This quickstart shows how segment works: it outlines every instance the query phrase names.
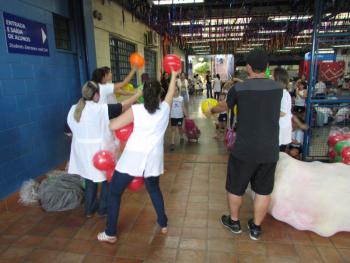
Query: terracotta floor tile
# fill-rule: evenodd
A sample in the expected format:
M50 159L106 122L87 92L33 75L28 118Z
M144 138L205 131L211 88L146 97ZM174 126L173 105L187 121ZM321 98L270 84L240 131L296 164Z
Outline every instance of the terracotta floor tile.
M149 245L152 242L153 238L154 235L152 234L133 233L132 233L130 233L127 238L124 244L129 244L137 246Z
M299 263L300 261L301 260L297 257L279 257L275 256L277 257L267 257L266 259L268 263L282 263L280 262L287 263Z
M70 240L71 239L62 238L48 237L41 243L39 245L40 248L45 249L60 250L64 250L64 249L68 244Z
M42 242L45 238L46 237L36 236L27 235L23 236L14 242L13 246L18 247L26 247L31 248L38 247Z
M147 257L147 260L149 260L152 262L165 262L163 263L170 262L174 262L177 252L177 250L178 249L153 247L150 251Z
M61 226L56 228L48 235L52 237L65 238L70 238L74 237L74 236L79 230L79 228L75 227L65 227Z
M27 234L28 235L42 236L46 237L55 229L55 225L49 224L43 225L45 224L38 224L32 228Z
M350 233L349 233L341 232L343 233L338 233L331 237L330 239L336 248L350 248Z
M184 226L185 227L207 227L208 220L206 219L208 218L199 218L185 217Z
M208 239L235 239L240 238L238 237L245 234L243 233L239 234L235 234L223 227L222 225L219 227L214 228L210 225L208 228ZM215 226L217 225L219 224L215 224Z
M267 253L267 249L265 244L261 242L260 243L256 242L248 241L239 241L237 247L237 253L240 254L259 255L263 255L264 257Z
M111 256L94 255L88 255L84 258L83 263L110 263L114 262L115 258Z
M180 237L172 236L166 236L162 235L164 236L155 236L151 244L151 246L159 247L172 248L178 248L180 240Z
M27 255L24 261L27 263L42 263L53 262L57 263L59 259L57 258L60 252L59 251L44 249L36 249Z
M85 257L85 254L78 254L67 252L62 252L57 255L57 262L60 263L82 263Z
M207 228L203 228L189 227L184 227L183 230L182 234L182 238L199 239L207 239L208 233L206 232L208 232Z
M343 262L343 260L341 256L335 248L327 247L317 247L318 251L322 258L325 262L334 263L338 263Z
M206 260L206 253L205 251L197 250L186 250L180 249L176 258L176 262L181 263L204 263Z
M307 263L313 263L322 262L321 256L320 255L317 249L313 246L296 245L295 247L301 261Z
M17 239L17 236L1 235L0 236L0 245L10 245L14 243Z
M235 253L237 248L237 243L235 240L227 239L209 239L208 242L208 251L226 252L231 253Z
M334 247L334 246L330 239L325 237L320 236L312 232L309 232L309 236L312 241L312 243L316 246L321 246Z
M180 243L179 248L181 249L198 250L206 250L207 248L207 241L202 239L190 239L182 238L180 241Z
M238 262L238 255L233 254L231 253L217 252L209 251L207 255L207 262L210 263L217 263L221 262L223 263L225 262L230 263L234 263Z
M96 241L93 245L89 252L89 254L98 255L115 256L119 247L119 245L118 243L114 244L105 243Z
M301 231L295 230L293 231L289 231L288 234L294 244L303 245L313 245L312 241L310 237L309 232L305 231Z
M238 262L241 263L268 263L268 261L266 257L265 256L251 255L239 255L238 258Z
M294 245L284 244L272 243L268 243L267 245L266 243L267 253L267 257L293 257L298 256L297 251L296 253L295 247Z
M115 263L143 263L143 262L142 260L128 259L117 258L112 262Z
M10 246L0 254L0 259L7 260L15 260L22 259L30 253L31 253L32 249L33 248L21 248Z
M137 246L139 247L127 245L122 244L118 247L117 251L116 256L122 258L141 259L145 259L149 253L151 247L147 246Z
M78 254L82 254L89 253L91 249L96 243L98 241L81 240L74 239L70 240L66 247L64 249L65 251Z
M338 249L338 252L342 257L345 263L346 262L350 262L350 249Z

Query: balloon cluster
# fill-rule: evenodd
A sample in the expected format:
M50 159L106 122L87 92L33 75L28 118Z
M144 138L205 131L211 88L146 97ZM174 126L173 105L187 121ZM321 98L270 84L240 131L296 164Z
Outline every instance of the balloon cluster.
M96 153L93 158L93 163L96 169L106 172L106 177L108 182L110 182L112 178L112 176L114 172L115 167L115 163L113 155L111 152L105 150L101 150Z
M203 114L208 115L210 115L210 112L211 108L216 107L218 105L218 101L217 100L212 98L208 98L208 99L203 100L201 104L201 109Z
M337 130L333 130L328 138L328 143L329 149L328 153L329 157L332 161L338 162L342 162L346 164L350 164L350 132L339 129L335 129Z

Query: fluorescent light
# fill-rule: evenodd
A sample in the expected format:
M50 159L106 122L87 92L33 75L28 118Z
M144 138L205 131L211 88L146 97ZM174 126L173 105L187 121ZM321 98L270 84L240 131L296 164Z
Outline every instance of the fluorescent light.
M298 42L297 45L311 45L311 43L303 42Z
M172 25L175 26L181 26L179 25L183 26L192 25L190 24L195 25L203 25L204 23L204 21L202 20L196 20L192 21L188 20L183 20L185 21L180 21L172 22Z
M201 36L201 33L184 33L180 35L183 37L196 37Z
M288 46L284 47L284 49L300 49L303 47L297 46Z
M235 49L235 51L249 51L255 49L253 48L239 48Z
M339 45L334 45L331 47L338 48L344 48L342 47L346 48L349 47L350 49L350 44L343 44Z
M303 30L299 33L300 35L305 34L309 34L313 33L313 30L311 29L305 29Z
M310 19L313 16L309 15L306 15L302 16L272 16L268 17L268 20L277 22L286 21L301 21Z
M259 30L258 33L261 34L267 34L280 33L284 33L286 32L285 28L284 30Z
M251 51L249 50L239 50L232 52L235 54L244 53L248 53Z
M198 3L202 3L205 1L203 0L153 0L153 4L156 5L164 5L181 4L189 4Z
M198 46L194 46L192 47L193 49L204 48L210 48L210 46L208 45L202 45Z
M277 50L277 52L286 53L292 51L288 49L279 49L281 50Z
M272 39L270 38L260 38L256 39L248 39L249 42L256 42L265 41L269 41Z
M334 50L332 49L319 49L315 52L318 54L327 54L334 53Z
M262 43L247 43L249 44L244 44L241 46L246 47L259 47L265 45Z
M210 39L206 39L190 40L186 42L190 44L204 43L220 41L239 41L243 39L241 38L208 38Z
M293 37L298 39L301 38L311 38L311 35L298 35L296 36Z
M346 30L335 29L331 29L329 30L321 30L318 32L322 34L333 33L339 33L346 32Z
M231 29L237 29L242 28L242 24L243 25L249 24L252 18L253 17L244 17L242 18L215 18L203 20L204 19L196 20L188 20L176 21L172 22L173 27L174 26L178 26L182 25L187 26L192 24L193 25L203 25L207 26L204 29L211 26L222 26L220 25L226 26L224 25L230 26Z

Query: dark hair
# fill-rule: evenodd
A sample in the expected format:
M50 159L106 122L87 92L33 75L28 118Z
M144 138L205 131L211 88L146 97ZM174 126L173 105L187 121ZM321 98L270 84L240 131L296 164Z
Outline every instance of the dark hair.
M220 75L218 74L216 74L216 76L219 80L220 79Z
M278 67L274 70L273 74L275 81L280 82L278 83L282 84L283 88L286 89L288 88L289 81L289 77L288 72L284 69L280 67Z
M160 82L155 80L150 80L152 81L146 81L144 84L143 90L144 104L145 109L151 114L155 112L159 108L161 89L162 91Z
M106 74L108 74L111 70L110 68L105 66L106 67L103 67L95 69L93 73L92 74L92 78L91 80L99 84L101 84L103 79L104 78Z
M265 71L267 67L268 63L268 56L265 50L261 49L252 49L248 54L246 58L246 63L252 67L253 72L257 73L261 73Z

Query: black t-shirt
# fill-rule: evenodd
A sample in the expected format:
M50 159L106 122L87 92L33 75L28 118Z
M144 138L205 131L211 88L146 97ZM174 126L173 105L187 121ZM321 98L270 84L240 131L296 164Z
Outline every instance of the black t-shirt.
M238 111L237 122L237 138L232 153L237 159L261 163L277 162L279 154L279 123L280 107L283 90L279 84L272 80L263 78L247 79L242 83L238 83L230 89L227 98L227 103L229 108L233 108L237 104Z
M106 105L108 106L108 111L109 119L112 119L118 117L120 114L121 116L122 110L122 104L120 103L116 103L118 104L110 104Z

